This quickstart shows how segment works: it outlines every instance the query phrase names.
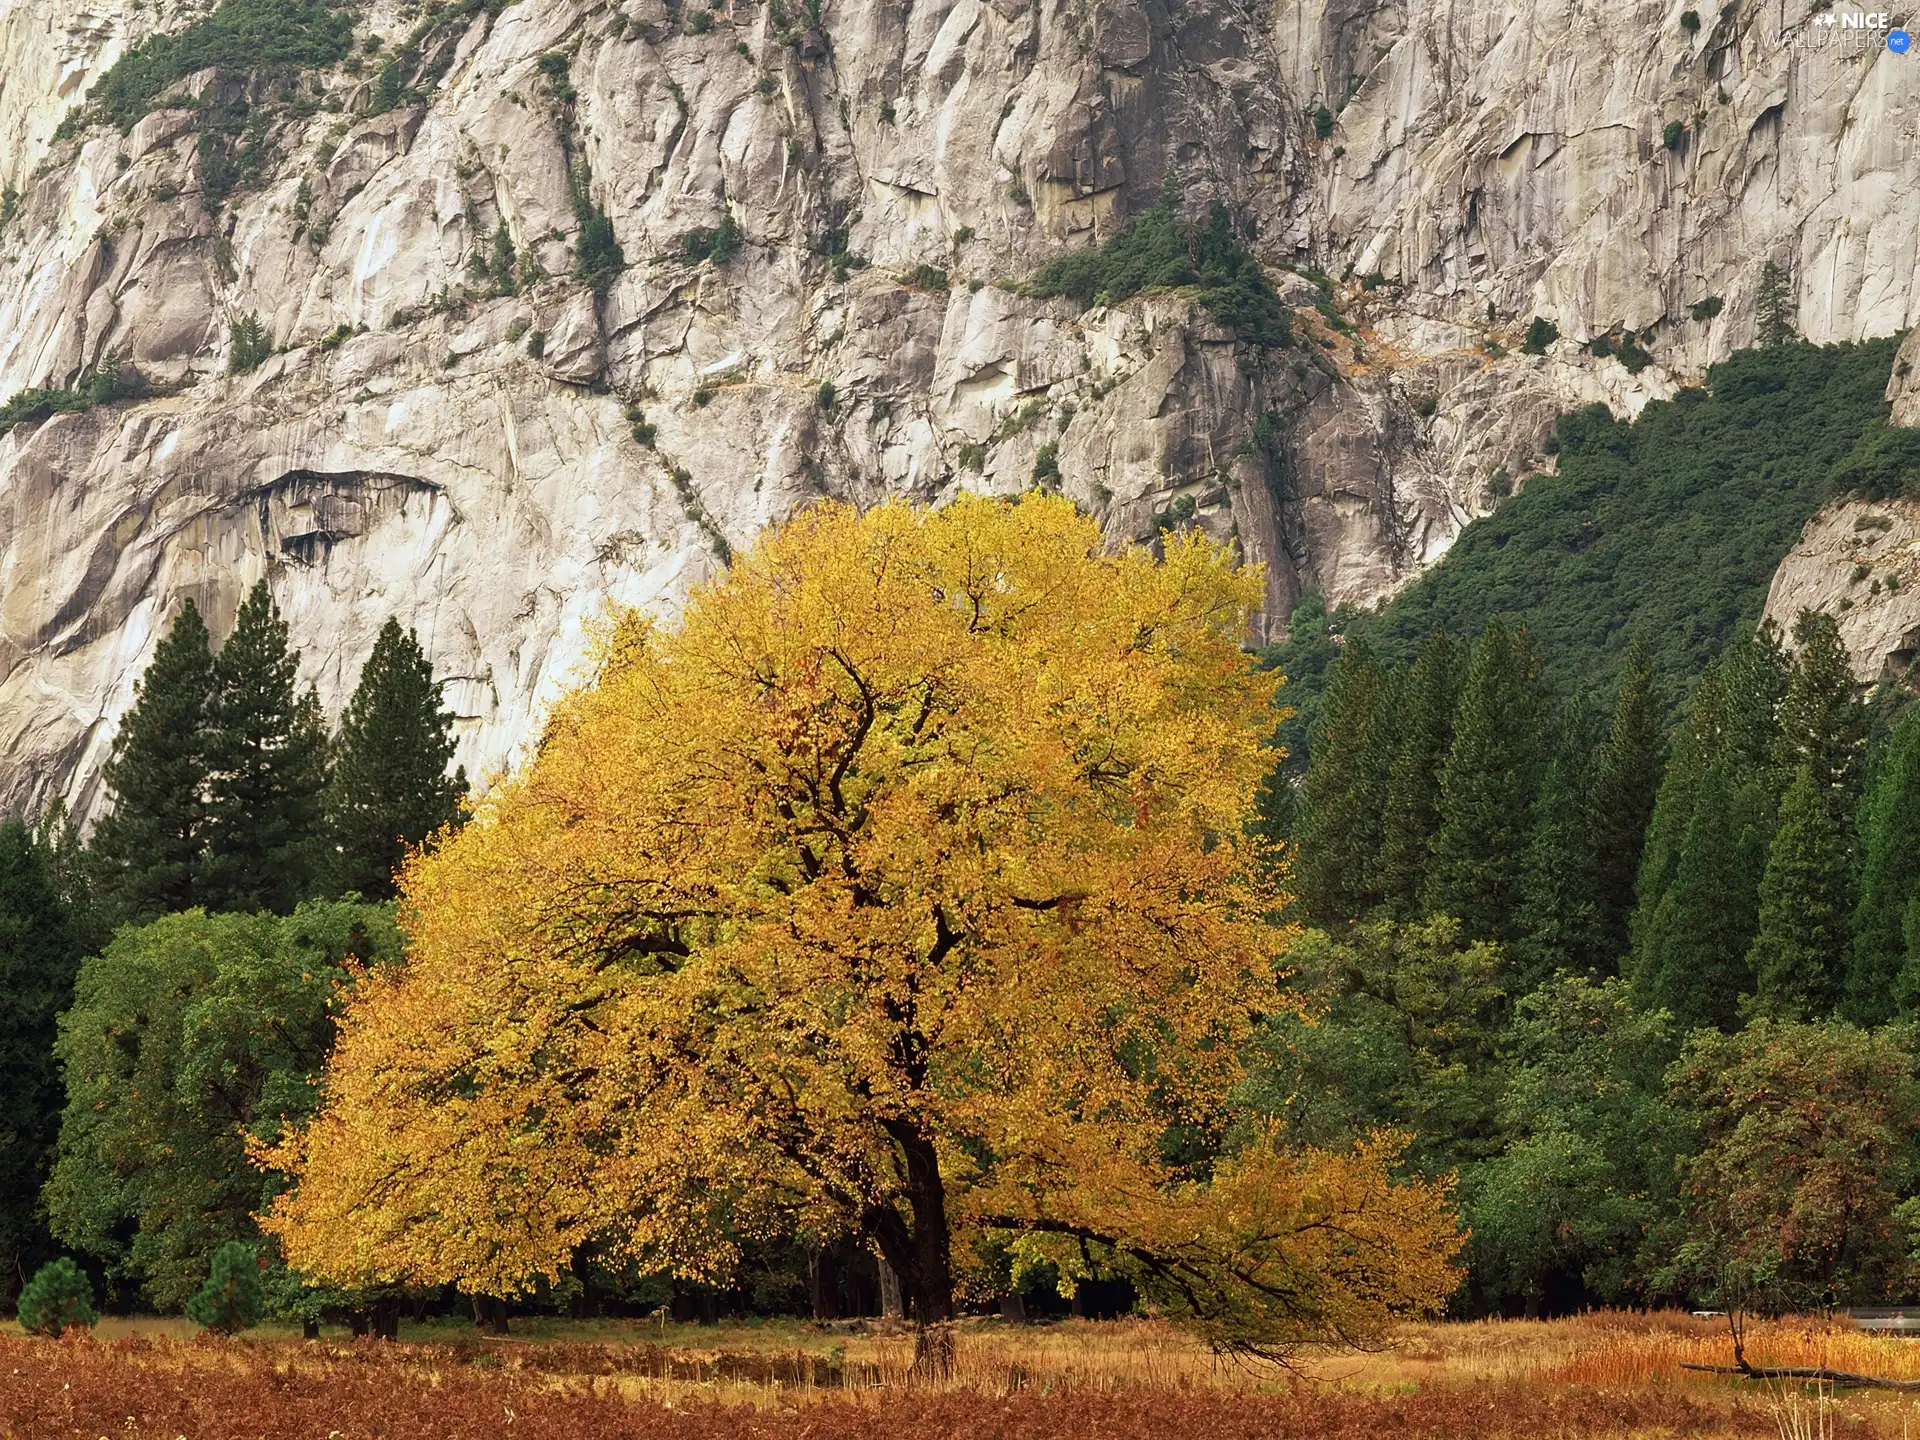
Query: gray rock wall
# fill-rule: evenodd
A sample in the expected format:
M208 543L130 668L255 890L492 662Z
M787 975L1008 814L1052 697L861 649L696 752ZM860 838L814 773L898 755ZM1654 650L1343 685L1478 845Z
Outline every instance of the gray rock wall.
M57 141L55 127L127 45L200 12L169 1L0 0L0 184L19 196L0 238L0 393L69 384L116 355L168 392L16 429L0 443L0 810L31 808L62 792L89 811L112 730L171 610L193 594L220 634L249 583L269 578L324 702L336 713L388 613L420 629L462 720L462 760L476 773L507 764L581 660L593 620L611 600L670 609L760 528L813 501L1024 489L1043 454L1119 544L1184 513L1268 566L1270 634L1304 586L1362 602L1387 593L1443 551L1502 471L1515 481L1549 464L1541 442L1559 409L1595 398L1631 411L1749 337L1759 266L1771 257L1792 273L1804 330L1822 340L1886 332L1907 323L1920 203L1907 196L1916 94L1896 59L1780 45L1801 12L1767 5L1689 34L1668 6L1144 3L980 0L904 4L736 5L699 34L656 1L525 0L428 35L422 62L445 61L420 102L372 115L373 76L418 17L383 0L363 12L383 54L305 77L198 77L126 135L98 125ZM1170 167L1190 208L1220 198L1243 222L1297 318L1298 348L1259 353L1177 294L1088 310L1017 291L1046 259L1104 238L1155 201ZM255 178L210 208L202 136L213 114L271 114ZM601 296L571 275L581 230L567 171L572 153L629 262ZM1623 325L1642 332L1658 363L1635 377L1578 343ZM247 375L227 375L231 323L257 313L280 353ZM683 238L732 216L745 242L726 265L688 260ZM481 267L504 226L525 286L503 295ZM1561 328L1548 356L1518 353L1534 313ZM1318 287L1285 267L1332 274L1333 327ZM571 100L539 67L565 52ZM917 265L946 271L947 289L909 282ZM1670 117L1691 127L1677 151L1660 141ZM1696 323L1688 307L1713 295L1722 313ZM839 247L870 263L836 270Z

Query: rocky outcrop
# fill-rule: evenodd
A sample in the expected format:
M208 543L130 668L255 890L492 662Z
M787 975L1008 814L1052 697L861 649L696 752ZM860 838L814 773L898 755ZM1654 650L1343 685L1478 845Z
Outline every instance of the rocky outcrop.
M612 600L668 609L760 528L825 495L857 502L1055 484L1099 516L1116 543L1200 523L1269 567L1268 634L1304 587L1367 601L1416 574L1499 489L1550 463L1542 442L1560 409L1593 399L1630 411L1749 337L1760 265L1771 257L1793 278L1803 329L1820 339L1886 332L1907 321L1919 207L1902 189L1915 101L1884 58L1781 44L1805 16L1792 7L1732 8L1691 32L1668 6L1487 5L1020 0L695 6L523 0L500 9L364 7L352 60L316 71L194 76L136 125L55 130L126 47L205 11L173 0L0 0L0 185L16 195L0 237L0 400L30 386L70 386L117 358L160 392L17 428L0 440L0 811L67 794L88 811L110 733L169 613L193 594L220 631L249 583L269 577L325 704L336 712L388 613L419 629L462 717L462 760L476 774L507 762L580 661L593 618ZM1292 349L1253 348L1180 293L1078 309L1020 286L1048 258L1107 237L1157 200L1169 178L1187 208L1225 202L1297 316ZM276 353L257 369L229 375L235 322L256 314ZM1637 375L1581 344L1626 326L1654 356ZM1544 356L1519 353L1534 314L1560 329Z
M1912 685L1920 676L1913 668L1920 657L1920 501L1855 501L1828 507L1808 525L1801 540L1776 571L1767 599L1766 614L1789 636L1800 613L1811 610L1834 616L1853 662L1855 678L1864 687L1885 679Z

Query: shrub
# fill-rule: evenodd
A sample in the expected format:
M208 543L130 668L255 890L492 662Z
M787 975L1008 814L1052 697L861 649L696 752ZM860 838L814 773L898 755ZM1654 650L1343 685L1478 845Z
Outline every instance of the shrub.
M116 124L125 134L144 115L156 107L161 93L188 75L213 66L248 72L269 67L311 68L335 63L348 55L355 18L354 10L322 0L222 0L211 12L173 34L153 34L120 58L90 90L85 115Z
M1717 317L1724 310L1724 300L1718 296L1710 296L1692 305L1689 312L1692 319L1697 322L1707 322Z
M1681 13L1680 22L1682 28L1690 34L1697 33L1701 26L1701 20L1697 11L1689 9Z
M187 1317L203 1328L230 1336L258 1324L264 1312L264 1297L257 1255L253 1247L237 1241L230 1241L215 1249L211 1259L209 1277L204 1286L185 1305Z
M693 11L689 20L689 30L696 35L705 35L713 29L714 19L712 13L704 8Z
M28 1334L58 1339L67 1329L88 1328L97 1322L91 1282L72 1259L62 1256L44 1265L20 1293L17 1313L20 1324Z
M246 373L256 368L272 355L272 345L256 313L249 313L231 323L228 374L235 375Z
M1677 151L1685 136L1685 127L1682 121L1673 120L1666 123L1663 132L1663 144L1668 151Z
M1049 441L1038 448L1032 474L1033 483L1041 488L1058 489L1062 477L1057 457L1058 453L1058 443Z
M1238 241L1224 205L1214 201L1204 226L1188 224L1178 216L1170 189L1155 206L1097 250L1082 251L1051 262L1040 272L1032 287L1036 294L1069 296L1084 309L1099 300L1111 304L1154 288L1194 287L1213 318L1256 346L1287 346L1292 340L1291 319L1250 253Z
M580 236L576 248L575 275L597 294L604 294L625 267L624 252L616 240L610 219L602 209L589 204L582 207Z
M1417 415L1423 418L1430 418L1437 412L1437 397L1429 394L1418 397L1414 403L1414 409Z
M711 229L697 229L688 233L682 240L683 257L690 263L696 264L710 259L717 267L727 264L740 249L742 241L742 231L732 215L724 215L719 225Z
M823 381L818 388L816 399L819 407L824 412L832 413L836 402L836 391L834 385L829 381Z
M923 263L918 263L910 274L903 278L903 283L913 288L925 291L945 292L949 289L950 283L948 271Z
M529 356L535 359L541 359L544 355L547 333L543 330L535 330L528 337L526 349Z
M1547 349L1559 336L1557 325L1542 317L1534 316L1530 322L1522 347L1525 354L1544 355Z
M1321 141L1331 137L1335 127L1335 117L1324 102L1318 102L1313 113L1313 126L1315 134Z
M953 242L957 245L965 244L974 238L975 232L974 228L970 226L962 226L953 234Z
M644 421L635 421L632 426L631 432L635 441L643 447L651 448L655 442L657 432L655 424Z

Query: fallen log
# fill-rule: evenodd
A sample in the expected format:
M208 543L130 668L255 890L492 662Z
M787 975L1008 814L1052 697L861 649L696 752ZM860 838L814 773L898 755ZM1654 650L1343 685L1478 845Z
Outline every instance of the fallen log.
M1848 1388L1880 1388L1908 1392L1920 1392L1920 1380L1873 1376L1818 1367L1759 1367L1747 1365L1720 1366L1681 1362L1680 1368L1694 1371L1761 1379L1792 1379L1821 1381Z

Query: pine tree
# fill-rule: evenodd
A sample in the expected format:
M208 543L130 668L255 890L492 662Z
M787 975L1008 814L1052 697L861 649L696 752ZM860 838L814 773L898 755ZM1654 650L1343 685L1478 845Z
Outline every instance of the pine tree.
M1371 903L1366 877L1374 862L1382 797L1370 791L1372 734L1384 679L1364 640L1349 640L1331 670L1320 718L1310 739L1312 760L1302 784L1296 834L1294 877L1301 902L1312 921L1325 925L1357 919Z
M1531 831L1523 858L1516 938L1512 947L1516 983L1507 988L1511 996L1529 993L1559 970L1593 969L1599 911L1591 809L1595 782L1597 738L1591 713L1583 704L1568 704L1558 729L1558 742L1544 768L1534 805Z
M201 1327L221 1334L232 1335L258 1324L266 1308L258 1255L253 1247L241 1241L228 1241L219 1246L212 1254L208 1279L201 1289L187 1301L185 1308L188 1318Z
M115 921L138 923L197 904L207 816L206 712L213 684L213 666L206 627L190 598L158 648L136 691L136 702L121 723L105 773L110 808L95 830L93 848L103 904Z
M1510 941L1516 934L1524 852L1528 842L1539 769L1541 722L1540 666L1524 631L1511 633L1496 615L1475 647L1453 722L1451 743L1440 780L1439 824L1432 841L1424 896L1427 913L1457 917L1468 940Z
M324 801L327 830L327 879L332 892L356 891L369 900L387 898L394 893L393 876L407 849L456 818L459 796L465 788L464 771L450 778L447 769L454 747L450 712L443 709L430 664L412 633L390 618L380 632L343 719L333 751L331 773Z
M1413 919L1419 914L1431 839L1438 826L1439 778L1451 740L1452 716L1456 700L1453 651L1444 630L1431 632L1407 676L1399 710L1396 750L1387 785L1376 882L1386 905L1398 919Z
M1909 974L1905 965L1907 946L1903 930L1905 912L1920 896L1920 711L1911 711L1896 725L1873 783L1862 803L1859 830L1858 895L1852 921L1852 949L1846 977L1845 1017L1860 1025L1876 1025L1892 1018L1896 1008L1912 1009L1920 999L1920 971Z
M1630 647L1608 738L1601 750L1592 794L1590 835L1595 909L1593 939L1596 960L1608 971L1617 970L1627 954L1637 878L1666 758L1662 712L1645 643L1637 637Z
M1667 1005L1686 1024L1732 1025L1741 984L1750 985L1745 959L1754 931L1758 889L1773 829L1779 737L1777 714L1788 684L1789 666L1775 629L1764 622L1751 637L1731 647L1702 675L1656 799L1636 887L1629 972L1643 1003ZM1727 813L1701 814L1703 804Z
M1838 996L1841 967L1847 949L1848 861L1842 830L1810 764L1800 764L1784 797L1760 892L1758 930L1748 957L1755 984L1748 1016L1804 1020L1824 1017Z
M0 1294L12 1289L12 1281L49 1244L39 1217L39 1196L50 1168L64 1095L53 1053L57 1016L69 1006L80 955L68 913L49 874L44 851L21 821L0 823Z
M26 1334L57 1339L69 1329L88 1329L98 1321L91 1281L72 1259L61 1256L41 1266L19 1296L18 1319Z
M207 706L209 792L208 839L202 902L213 910L289 912L307 893L317 855L321 788L324 780L325 732L316 695L296 693L297 654L287 647L287 627L262 580L242 604L232 633L215 660L213 692Z
M1792 282L1786 269L1773 260L1768 260L1763 267L1756 295L1756 338L1761 346L1775 347L1786 344L1795 337L1797 329L1797 300Z
M1803 765L1810 767L1816 792L1830 805L1850 812L1857 789L1865 748L1866 708L1858 701L1850 661L1834 618L1819 612L1803 611L1794 629L1801 648L1779 708L1778 759L1783 776Z
M1715 765L1699 775L1686 833L1677 848L1671 881L1636 938L1634 962L1636 984L1649 1006L1670 1010L1681 1030L1705 1027L1737 1029L1741 996L1753 987L1747 959L1755 928L1756 895L1765 860L1761 818L1765 798L1751 780L1739 787L1731 783L1727 767Z

